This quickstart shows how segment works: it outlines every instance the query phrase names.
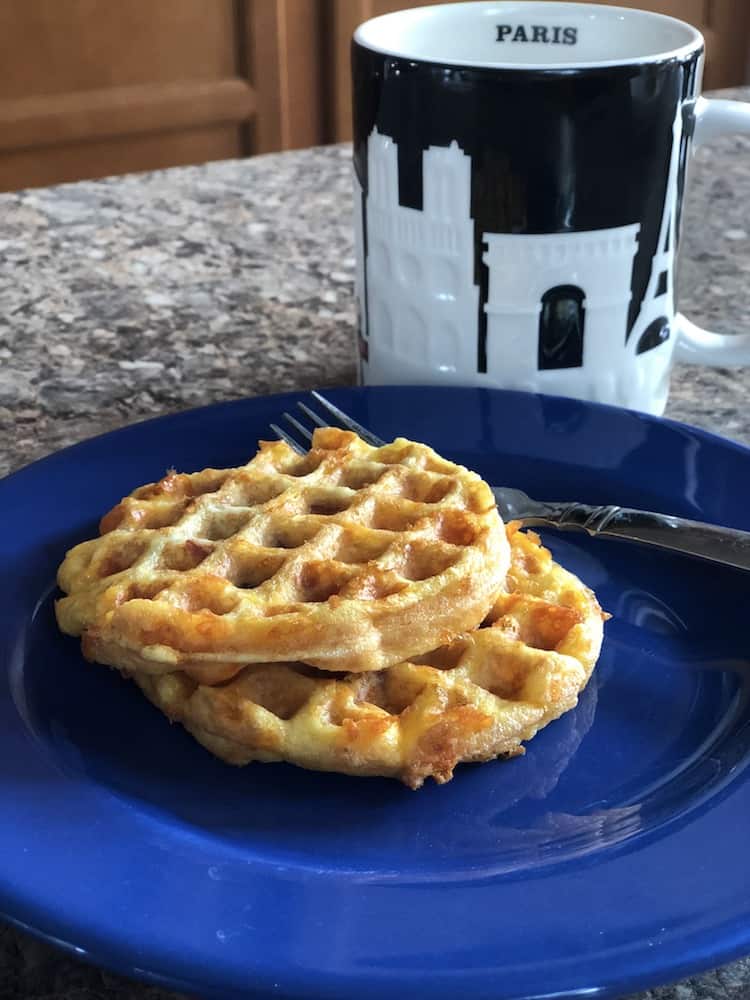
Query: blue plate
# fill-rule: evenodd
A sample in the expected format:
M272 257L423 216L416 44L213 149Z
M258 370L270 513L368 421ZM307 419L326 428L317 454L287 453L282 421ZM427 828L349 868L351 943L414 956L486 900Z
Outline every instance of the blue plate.
M748 664L747 577L735 571L573 534L546 536L555 556L592 586L611 614L600 664L578 707L538 735L522 759L459 768L452 783L411 792L392 781L310 773L281 764L227 768L167 721L115 672L83 662L77 641L59 635L53 619L54 573L68 546L95 533L98 517L135 485L156 479L172 466L185 471L243 463L278 414L301 394L227 403L133 426L54 454L1 482L3 597L0 607L0 911L11 920L101 965L203 995L336 998L429 997L514 998L613 996L677 978L750 951L750 668ZM423 440L495 483L515 483L537 496L637 505L750 529L750 451L685 426L586 403L498 391L382 388L334 391L331 397L385 438L401 434Z

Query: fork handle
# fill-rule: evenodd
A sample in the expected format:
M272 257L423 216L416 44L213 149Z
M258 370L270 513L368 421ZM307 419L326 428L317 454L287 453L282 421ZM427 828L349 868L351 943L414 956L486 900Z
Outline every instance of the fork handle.
M603 506L592 506L580 503L544 503L521 519L525 525L555 528L565 530L584 530L591 536L613 538L636 542L682 554L750 571L750 532L690 520L674 516L611 505Z

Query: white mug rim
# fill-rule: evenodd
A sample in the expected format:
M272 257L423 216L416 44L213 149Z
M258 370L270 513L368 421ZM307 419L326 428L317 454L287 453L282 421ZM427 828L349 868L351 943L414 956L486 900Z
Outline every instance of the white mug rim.
M655 21L684 31L689 38L684 45L652 54L614 59L574 60L563 62L510 62L499 60L427 58L410 54L404 48L383 46L366 39L367 33L387 20L395 21L404 15L429 17L448 9L460 9L464 11L479 8L508 6L518 8L539 8L539 0L475 0L469 3L444 3L403 9L371 18L359 25L353 35L353 41L361 47L385 56L418 64L527 73L542 72L550 74L580 70L636 66L686 60L704 48L706 42L701 32L692 24L669 15L644 10L596 3L562 2L558 0L545 0L545 6L566 9L591 16L598 11L606 11L608 15L622 15L634 20Z

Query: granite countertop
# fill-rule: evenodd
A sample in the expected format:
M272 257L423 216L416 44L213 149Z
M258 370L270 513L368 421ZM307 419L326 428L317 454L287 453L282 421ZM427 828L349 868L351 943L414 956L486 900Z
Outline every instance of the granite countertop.
M0 475L70 443L141 418L240 396L316 386L350 384L355 380L353 278L349 149L331 147L0 195ZM729 137L695 153L685 214L680 272L681 307L696 322L721 332L750 332L750 137ZM165 998L173 995L88 967L0 923L0 997L66 998L76 1000ZM674 372L668 415L750 443L750 370L681 367ZM746 1000L750 995L750 959L677 985L640 994L640 1000ZM750 99L750 89L724 95Z

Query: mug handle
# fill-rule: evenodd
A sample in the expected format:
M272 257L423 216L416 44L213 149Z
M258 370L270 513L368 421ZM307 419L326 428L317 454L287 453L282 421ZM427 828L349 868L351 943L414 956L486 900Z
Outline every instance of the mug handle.
M675 360L690 363L697 363L720 366L750 364L750 334L719 334L705 330L693 323L680 312L675 317L677 337L675 349ZM699 97L695 107L695 127L693 140L696 146L725 134L750 134L750 104L741 102L719 99L707 99Z

